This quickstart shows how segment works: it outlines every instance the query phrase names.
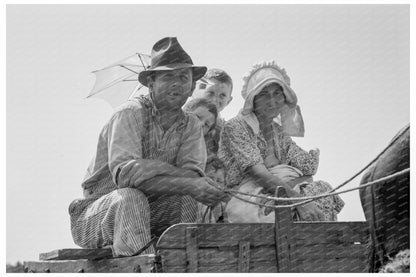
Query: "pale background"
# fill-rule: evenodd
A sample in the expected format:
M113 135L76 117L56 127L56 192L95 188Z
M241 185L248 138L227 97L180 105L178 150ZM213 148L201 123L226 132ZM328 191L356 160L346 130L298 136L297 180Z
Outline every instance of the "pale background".
M94 84L94 76L91 72L137 52L148 53L155 42L164 36L176 36L196 64L225 69L234 79L234 99L222 115L227 119L235 116L243 102L240 95L241 79L253 63L273 59L287 70L299 99L306 126L305 138L294 140L306 150L317 146L321 151L320 167L316 179L325 180L336 186L358 171L377 155L410 119L409 66L409 5L249 5L175 5L171 6L119 5L108 6L90 5L8 5L7 10L7 89L6 230L7 262L38 260L38 253L60 248L74 247L69 226L68 203L82 194L80 185L95 148L99 132L112 113L112 108L100 99L84 99ZM338 219L344 221L360 221L364 219L357 191L341 195L346 204ZM359 177L345 188L358 186Z

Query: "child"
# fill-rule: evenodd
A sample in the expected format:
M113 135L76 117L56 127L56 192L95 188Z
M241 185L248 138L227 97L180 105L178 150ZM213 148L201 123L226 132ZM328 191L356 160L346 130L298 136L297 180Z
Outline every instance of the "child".
M232 79L224 70L216 68L210 68L202 79L198 81L192 96L193 101L200 99L204 99L215 105L219 114L232 100L232 95L233 84ZM223 186L225 181L225 171L222 163L217 156L220 134L225 122L219 115L216 118L216 123L214 128L205 135L205 141L206 143L208 156L206 166L206 174L218 183ZM226 221L226 215L222 213L223 205L219 205L212 210L213 218L217 217L213 222ZM212 222L212 216L207 216L210 218L210 222ZM218 218L218 212L220 214L220 218Z
M192 98L194 99L203 98L208 100L212 103L216 105L219 113L223 111L226 106L231 102L232 98L231 93L232 93L233 83L231 78L224 70L213 68L209 69L203 78L197 82L197 85L193 93Z
M210 68L207 72L203 78L197 82L197 84L192 96L192 99L205 99L212 103L216 105L219 114L231 101L232 97L233 82L231 78L224 70L215 68ZM225 122L218 114L215 130L210 131L206 139L207 148L211 149L212 152L216 154L218 150L219 140L220 133Z
M215 129L218 115L217 109L215 105L207 100L208 99L201 98L197 99L194 99L185 104L183 108L184 112L195 114L198 118L202 127L204 134L205 139L207 140L211 133ZM216 152L213 152L211 148L207 146L207 161L206 168L205 172L208 177L210 177L219 184L223 185L224 181L223 175L222 164L216 156Z
M207 140L210 133L215 127L216 125L218 114L216 106L208 100L203 98L194 99L185 104L183 108L184 112L195 114L199 118L204 134L205 139ZM224 173L224 168L221 161L217 158L216 153L212 151L212 148L207 147L207 162L205 172L206 176L209 177L222 187L224 187L225 178ZM198 222L207 223L213 223L221 221L223 218L222 212L224 206L220 204L215 207L208 208L207 206L198 203Z

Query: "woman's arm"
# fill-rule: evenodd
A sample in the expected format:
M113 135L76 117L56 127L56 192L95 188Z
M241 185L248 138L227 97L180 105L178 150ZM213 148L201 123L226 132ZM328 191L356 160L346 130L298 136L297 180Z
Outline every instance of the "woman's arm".
M286 157L288 164L298 169L305 175L315 175L318 169L319 163L319 154L320 154L318 149L314 150L311 150L308 152L304 150L300 147L289 137L283 137L284 144L284 148L286 152Z
M252 166L248 168L247 169L248 174L255 180L256 180L257 184L261 186L271 193L274 194L276 187L279 186L284 187L287 191L289 197L297 197L300 195L295 191L294 191L290 185L278 177L269 172L269 171L265 166L264 164L258 164Z
M267 169L263 164L258 164L247 168L248 174L254 179L255 179L257 184L265 188L269 192L274 194L275 190L277 186L281 186L285 188L289 197L300 197L301 195L292 189L289 184L285 183L279 178L270 173ZM323 214L316 206L312 201L311 203L305 204L301 206L297 206L296 208L302 220L309 221L318 221L323 218Z

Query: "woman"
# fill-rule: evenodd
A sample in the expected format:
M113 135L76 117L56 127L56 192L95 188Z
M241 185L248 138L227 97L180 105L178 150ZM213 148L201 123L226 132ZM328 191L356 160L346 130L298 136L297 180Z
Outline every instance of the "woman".
M183 110L189 113L195 114L198 118L202 127L206 143L207 151L207 161L205 171L206 176L212 179L223 188L225 184L224 168L222 162L217 157L217 152L218 146L215 146L211 133L216 126L218 114L216 106L208 100L203 98L199 98L190 101L184 105ZM208 207L200 203L198 205L198 213L197 222L210 223L222 222L224 220L223 211L224 203L221 203L214 207Z
M330 185L322 181L312 182L311 176L316 173L319 160L319 150L303 151L289 136L304 136L303 120L297 102L296 94L290 87L290 80L285 71L273 61L256 65L244 79L242 95L245 100L244 106L237 117L230 120L225 124L221 137L218 156L224 164L226 171L226 186L247 193L273 195L276 187L281 186L285 188L289 197L296 197L319 194L326 192L331 189ZM226 212L229 222L274 222L274 213L270 213L264 208L233 198L227 204ZM336 220L336 215L345 203L337 196L315 201L296 208L300 220ZM258 198L239 195L239 197L247 198L258 203L264 202Z

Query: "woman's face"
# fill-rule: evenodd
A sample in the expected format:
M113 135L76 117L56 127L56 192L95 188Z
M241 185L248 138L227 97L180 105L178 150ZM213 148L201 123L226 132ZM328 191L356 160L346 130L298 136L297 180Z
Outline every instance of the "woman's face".
M283 92L283 88L277 83L273 83L268 85L262 89L260 93L256 95L253 101L253 110L256 115L264 118L268 118L272 119L276 117L280 112L281 108L285 105L285 97Z
M207 107L201 106L200 106L191 112L197 116L200 122L200 124L203 129L204 135L206 135L211 128L215 123L215 118L214 114L209 111Z

